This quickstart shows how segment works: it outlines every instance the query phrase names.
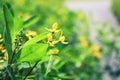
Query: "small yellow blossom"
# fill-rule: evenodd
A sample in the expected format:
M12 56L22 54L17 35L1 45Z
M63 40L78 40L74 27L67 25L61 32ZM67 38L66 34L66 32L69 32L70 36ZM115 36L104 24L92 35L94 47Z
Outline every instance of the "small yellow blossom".
M0 70L3 68L1 64L0 66Z
M7 51L4 49L0 52L5 53Z
M52 33L50 33L47 35L48 39L48 44L51 46L53 46L59 42L57 41L53 41L53 38Z
M51 42L48 42L49 46L53 46L55 45Z
M88 47L88 43L85 37L83 36L81 36L80 39L80 46L83 47Z
M80 41L86 41L86 38L83 36L81 36L80 39Z
M51 46L53 46L59 42L57 41L48 41L48 44Z
M48 29L49 33L47 36L48 40L48 44L51 46L53 46L59 42L60 42L64 44L68 44L68 42L65 42L65 36L62 36L62 33L60 33L60 37L59 38L59 33L55 33L61 31L56 29L58 28L58 23L54 23L52 26L52 29L50 29L46 28L47 31ZM53 38L54 36L54 40Z
M0 33L0 38L2 38L2 35Z
M1 43L0 46L0 52L4 55L0 57L3 59L1 60L0 61L0 62L4 62L4 60L7 60L7 52L3 45L3 43ZM0 36L0 42L3 42L3 39L1 33Z
M56 31L58 27L58 23L54 23L52 26L53 31Z
M5 60L8 60L7 56L6 55L2 58Z
M4 48L2 47L4 46L0 45L0 51Z
M88 42L86 41L82 42L80 42L80 46L83 47L88 47Z
M0 42L3 42L3 39L0 39Z
M58 29L57 31L58 25L58 23L54 23L52 26L52 29L44 28L47 30L52 33L60 32L59 31Z
M99 50L99 47L96 45L92 45L89 49L90 53L91 52L93 56L94 57L98 59L101 58L101 54Z
M58 43L60 41L52 41L52 42L54 45Z
M55 50L50 50L50 54L58 54L59 52L59 50L57 49L53 49Z
M6 50L5 50L3 58L4 60L8 60L8 55Z
M98 59L102 58L101 57L101 53L100 52L97 52L93 53L93 56Z
M27 30L26 33L33 36L36 36L37 34L35 31Z
M0 64L2 62L4 62L4 60L0 60Z
M51 33L50 33L46 36L48 37L48 41L52 41L53 39L53 37Z
M99 47L95 45L93 45L90 47L90 51L98 52L99 51Z
M37 35L38 34L34 31L28 30L26 32L26 37L27 35L28 39L30 39Z
M65 36L60 36L59 41L64 44L68 44L68 42L65 42Z

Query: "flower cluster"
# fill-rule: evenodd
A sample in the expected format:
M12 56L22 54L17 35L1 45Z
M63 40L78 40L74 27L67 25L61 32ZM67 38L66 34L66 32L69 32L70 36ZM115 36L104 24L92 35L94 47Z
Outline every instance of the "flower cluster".
M26 32L26 36L29 40L30 39L37 35L37 32L29 30L27 30Z
M88 46L88 42L87 39L83 36L81 37L80 38L80 46L81 48L85 48L88 49L88 53L91 53L93 57L97 58L97 59L101 58L101 54L98 46L94 45L90 46L89 44Z
M67 44L69 43L65 41L65 36L63 36L61 31L59 30L58 29L58 23L54 23L52 26L52 29L50 29L46 28L47 32L48 30L49 32L47 36L48 38L48 42L49 46L53 46L59 42L61 42L63 44ZM59 36L55 36L59 34L60 34ZM56 39L54 38L59 37Z
M100 59L102 57L98 46L94 45L93 45L89 48L90 52L92 52L94 57L98 59Z
M58 42L59 44L59 42L63 44L67 44L69 43L65 41L65 36L63 36L62 31L58 29L58 23L54 23L52 26L52 29L50 29L46 28L47 31L49 32L47 36L47 41L48 45L54 47ZM51 48L50 53L52 54L56 54L60 51L58 49L54 49L52 50Z
M7 60L7 52L4 46L2 35L0 33L0 62L3 62Z

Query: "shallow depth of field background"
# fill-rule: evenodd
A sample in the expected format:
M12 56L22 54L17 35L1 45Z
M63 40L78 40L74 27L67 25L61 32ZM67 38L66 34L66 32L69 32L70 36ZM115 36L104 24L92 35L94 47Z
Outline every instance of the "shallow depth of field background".
M58 60L59 64L57 66L53 66L60 72L58 73L63 73L65 79L62 80L120 80L120 0L9 0L10 4L11 3L16 16L21 17L25 20L31 16L35 16L39 17L39 21L35 24L30 26L29 30L34 31L38 33L44 32L45 31L45 27L51 27L52 24L56 22L59 24L59 27L63 32L66 37L67 42L70 44L59 46L59 52L57 56L59 56ZM3 30L2 26L4 25L3 19L2 15L1 17L2 12L0 12L0 32L1 34Z

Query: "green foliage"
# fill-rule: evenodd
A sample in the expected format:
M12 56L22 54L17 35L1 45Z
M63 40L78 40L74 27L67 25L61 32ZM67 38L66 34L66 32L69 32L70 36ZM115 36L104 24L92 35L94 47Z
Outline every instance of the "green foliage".
M28 19L24 21L23 25L24 27L28 27L35 23L39 21L40 17L38 16L33 16Z
M39 35L38 35L25 43L23 46L23 47L34 44L46 38L47 38L47 34L49 33L45 32L43 33Z
M3 12L4 13L0 12L0 19L0 32L4 34L0 35L0 80L60 80L58 79L65 80L103 80L102 77L102 71L100 71L101 65L100 66L100 61L102 58L106 58L112 54L113 52L117 55L119 54L120 50L119 45L117 44L119 40L118 37L120 36L120 32L115 29L111 28L107 23L101 23L93 20L92 14L87 16L81 11L77 12L73 12L68 9L64 6L63 7L64 1L65 0L46 0L48 1L40 0L34 0L36 1L30 0L9 0L9 3L1 2L2 0L0 1L2 5L0 8L1 10L3 7ZM91 38L91 34L95 34L95 36ZM59 43L68 44L66 45L62 45ZM4 39L2 39L2 35L4 35ZM119 59L118 55L117 58L115 59ZM59 26L58 28L58 23L60 24ZM8 4L11 3L12 5ZM15 12L16 14L12 13ZM101 26L101 28L98 27Z
M48 48L49 45L48 44L46 41L44 42L43 40L47 40L48 31L46 29L46 32L40 32L42 33L34 37L32 35L28 35L28 32L25 36L25 32L24 31L30 26L34 24L39 20L39 16L33 16L26 20L25 21L21 18L15 17L11 11L11 10L12 9L7 6L11 4L7 3L3 5L3 11L5 23L4 32L3 31L4 37L4 41L6 52L7 53L4 53L7 59L8 60L1 62L4 63L6 65L1 69L2 73L6 72L2 77L1 75L0 79L15 80L19 78L20 80L23 79L25 80L29 75L32 76L32 74L31 73L34 68L36 68L37 64L41 61L42 62L44 62L44 58L48 56L47 53L48 50L52 48ZM26 63L24 62L31 64L25 68L29 69L28 70L27 72L25 69L26 74L19 75L22 74L18 71L20 71L19 66L21 66L21 64ZM50 72L50 70L51 66L49 69L49 72L47 67L46 65L46 70L47 74L45 73L43 73L43 78L48 76L46 75ZM0 51L1 50L3 49L3 45L0 45L1 47ZM20 69L22 69L24 73L24 66ZM2 36L0 33L0 38L1 40ZM48 63L48 65L53 63L49 62ZM3 69L5 71L2 71ZM34 66L29 66L32 65ZM28 40L27 38L28 36ZM7 56L8 54L8 58ZM48 60L49 60L48 58L47 62ZM46 76L44 76L45 74ZM30 37L32 38L29 38ZM3 42L3 39L2 40Z
M3 5L3 9L4 15L6 26L4 28L4 34L5 46L8 52L9 61L10 59L11 61L12 55L12 42L14 38L13 35L14 37L14 29L13 20L13 16L7 6L8 5Z
M49 45L45 44L31 44L33 45L28 45L24 47L23 48L21 52L21 53L20 57L18 61L23 62L32 62L30 63L35 62L39 60L43 58L41 57L44 57L46 53L47 47ZM37 56L36 57L36 55L37 55Z
M119 11L120 5L120 0L112 0L112 10L114 14L118 20L119 22L120 20L120 9Z

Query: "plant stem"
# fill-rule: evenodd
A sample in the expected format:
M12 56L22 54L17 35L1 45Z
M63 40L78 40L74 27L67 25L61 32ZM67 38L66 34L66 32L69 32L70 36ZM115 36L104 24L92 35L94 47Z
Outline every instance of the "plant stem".
M29 71L26 75L23 80L25 80L32 71L36 66L39 62L40 61L39 59Z
M8 74L6 71L5 79L3 80L7 80Z
M50 71L52 66L53 59L53 55L51 53L49 60L46 71L44 76L45 78Z
M16 52L13 52L10 64L12 64L15 53Z

